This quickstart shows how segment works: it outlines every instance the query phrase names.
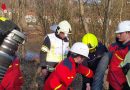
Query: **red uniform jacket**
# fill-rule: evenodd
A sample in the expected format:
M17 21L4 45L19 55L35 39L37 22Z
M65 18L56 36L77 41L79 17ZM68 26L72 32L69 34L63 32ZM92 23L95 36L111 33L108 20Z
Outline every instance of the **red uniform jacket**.
M130 42L126 43L128 44L121 46L123 47L116 45L118 44L111 45L109 49L110 51L111 53L112 51L112 57L110 61L108 75L108 80L111 86L116 90L122 90L123 83L127 82L126 81L126 78L123 72L121 66L120 68L120 64L124 59L129 50L130 44Z
M0 90L21 90L21 87L23 83L23 79L22 74L20 68L20 63L17 57L15 60L14 59L11 65L10 65L2 81L1 82L0 86Z
M74 58L71 57L67 58L57 65L55 69L51 74L46 81L44 86L44 90L67 90L68 87L72 82L76 75L76 73L80 73L84 75L89 78L91 78L93 75L93 73L89 68L85 67L84 66L79 64L80 65L76 65L76 64L73 59Z

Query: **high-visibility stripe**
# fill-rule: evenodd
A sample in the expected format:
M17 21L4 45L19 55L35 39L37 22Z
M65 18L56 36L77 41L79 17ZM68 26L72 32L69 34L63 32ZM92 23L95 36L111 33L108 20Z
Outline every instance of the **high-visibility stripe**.
M20 64L15 64L15 66L18 66Z
M67 79L73 79L74 77L72 75L71 77L67 77Z
M67 77L67 79L70 79L70 77Z
M44 44L43 46L42 44L41 51L46 52L48 52L49 51L48 46L47 48Z
M72 79L75 77L71 76Z
M8 67L11 68L13 66L11 65Z
M55 89L54 87L54 90L57 90L63 85L62 84L58 85Z
M125 60L119 56L119 55L115 53L116 57L120 60Z
M87 77L90 73L90 68L88 72L86 75Z
M18 78L20 79L24 78L22 77L22 76Z

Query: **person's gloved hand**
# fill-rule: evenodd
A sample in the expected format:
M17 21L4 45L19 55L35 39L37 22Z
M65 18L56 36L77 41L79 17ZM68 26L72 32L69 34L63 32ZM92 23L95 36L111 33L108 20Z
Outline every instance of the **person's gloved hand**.
M130 68L130 63L127 63L126 65L122 67L123 73L126 75Z

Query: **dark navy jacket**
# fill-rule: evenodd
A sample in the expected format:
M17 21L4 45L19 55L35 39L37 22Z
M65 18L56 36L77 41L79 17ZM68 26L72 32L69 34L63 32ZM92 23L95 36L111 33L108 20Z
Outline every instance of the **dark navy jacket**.
M88 67L92 70L94 71L92 72L95 72L98 64L104 53L108 51L105 45L103 45L100 41L98 44L98 47L97 47L95 52L91 53L89 53L89 59L85 60L84 59L83 65ZM90 79L83 77L83 83L88 83L92 84L93 79Z

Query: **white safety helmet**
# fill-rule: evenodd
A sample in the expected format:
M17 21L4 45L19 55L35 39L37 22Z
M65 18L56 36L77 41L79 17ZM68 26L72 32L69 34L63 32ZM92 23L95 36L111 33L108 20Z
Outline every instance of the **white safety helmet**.
M127 21L123 21L119 23L117 29L115 33L120 33L130 31L130 20L125 20Z
M69 33L70 35L71 30L71 26L68 21L64 20L62 21L58 24L57 29L58 35L61 31L62 32L68 35Z
M78 42L74 44L73 45L70 50L72 52L83 56L88 57L89 51L89 50L88 46L81 42Z

